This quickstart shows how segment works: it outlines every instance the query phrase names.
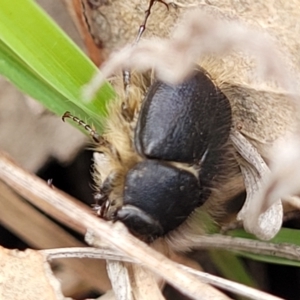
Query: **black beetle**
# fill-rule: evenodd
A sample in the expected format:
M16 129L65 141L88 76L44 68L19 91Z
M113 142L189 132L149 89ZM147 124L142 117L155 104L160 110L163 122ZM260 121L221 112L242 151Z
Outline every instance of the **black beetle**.
M110 146L101 147L97 150L104 154L106 165L95 158L95 168L98 174L104 173L101 168L109 166L105 176L101 175L101 183L96 180L97 184L100 189L97 198L100 202L98 215L110 220L120 220L127 226L132 233L147 240L164 235L178 227L193 212L195 208L203 204L209 196L211 187L215 178L221 170L223 153L229 136L231 125L231 109L229 101L225 96L214 84L205 70L197 68L191 76L182 83L177 85L170 85L157 80L150 86L139 110L134 105L137 118L131 131L120 129L119 132L134 136L129 141L131 150L136 158L128 160L121 147L116 145L120 134L114 135L114 130L118 127L123 128L124 124L115 122L109 132L108 137L104 135L104 139ZM119 112L117 120L121 119Z
M110 108L110 113L107 119L106 132L100 137L89 126L67 112L63 118L70 117L80 125L84 126L92 135L97 145L94 161L94 173L95 187L98 191L95 196L97 202L95 209L100 217L109 220L122 221L132 233L144 240L150 241L175 229L187 219L192 212L209 198L211 190L218 175L223 172L224 158L231 128L231 107L227 98L213 82L207 72L201 68L197 67L189 78L177 85L170 85L157 80L150 86L141 104L140 95L136 93L118 98Z

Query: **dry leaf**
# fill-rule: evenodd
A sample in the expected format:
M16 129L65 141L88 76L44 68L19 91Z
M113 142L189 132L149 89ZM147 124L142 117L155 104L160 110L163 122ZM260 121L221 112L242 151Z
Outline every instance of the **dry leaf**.
M60 288L60 284L53 275L50 266L46 261L45 256L37 251L31 250L22 251L14 250L10 250L0 247L0 259L1 263L0 270L0 291L1 299L10 300L61 300L66 299L62 294Z
M102 14L95 15L94 10L87 0L64 0L72 18L84 42L89 56L94 63L98 66L102 63L104 54L103 51L103 37L105 30L107 27L107 22L104 16L100 15ZM102 40L98 37L99 29L102 33Z

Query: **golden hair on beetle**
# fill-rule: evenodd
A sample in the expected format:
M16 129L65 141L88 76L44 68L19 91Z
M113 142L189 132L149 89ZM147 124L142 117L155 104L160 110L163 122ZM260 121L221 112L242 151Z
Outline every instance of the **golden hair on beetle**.
M94 187L99 192L99 188L110 174L114 176L113 180L111 184L113 189L110 197L112 204L111 208L112 212L107 214L111 216L117 208L122 205L123 201L122 197L124 186L124 182L127 172L142 159L134 149L134 131L141 105L147 89L146 76L144 75L131 72L131 81L126 91L125 90L122 76L116 76L112 78L111 82L116 92L116 98L109 102L107 109L107 118L103 120L103 124L104 128L102 136L107 143L95 146L93 173Z
M103 143L95 146L94 163L94 171L93 176L95 189L102 193L101 187L106 180L110 177L112 178L110 182L111 188L108 197L109 205L105 214L105 218L112 219L117 210L123 205L123 195L126 175L135 165L145 159L138 154L135 148L134 141L134 137L138 116L140 112L141 106L149 87L154 81L150 72L143 74L132 72L130 85L126 92L124 88L122 76L115 76L111 81L116 91L117 97L108 104L108 115L104 123L104 132L102 136L107 143ZM190 217L180 226L179 230L173 232L171 237L177 236L171 240L176 240L180 243L180 237L183 233L187 236L193 234L198 233L202 224L199 220L197 211L206 211L217 224L225 224L232 219L239 210L243 202L244 198L238 199L239 203L234 211L230 211L228 203L239 195L244 189L243 181L237 160L237 154L229 139L224 146L224 158L220 167L223 171L215 177L209 188L212 193L203 206L196 208L196 212L192 213ZM171 165L183 170L186 170L198 177L200 169L188 164L175 162L167 162ZM207 74L212 81L216 81ZM202 180L200 177L200 184Z

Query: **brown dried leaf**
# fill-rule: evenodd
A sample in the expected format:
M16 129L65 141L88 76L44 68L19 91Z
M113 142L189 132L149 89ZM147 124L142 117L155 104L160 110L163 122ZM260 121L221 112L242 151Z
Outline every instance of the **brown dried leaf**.
M89 56L94 63L98 66L102 63L104 55L102 51L102 46L103 42L96 35L93 29L98 22L99 16L94 16L94 10L88 5L87 0L64 0L68 10L80 34L82 39L84 42ZM105 27L105 19L102 18L102 27Z
M45 256L37 251L31 250L22 251L14 250L10 250L0 247L0 260L1 264L0 269L0 291L1 299L10 300L61 300L66 299L62 294L60 288L60 284L57 279L53 275L50 266L46 261Z

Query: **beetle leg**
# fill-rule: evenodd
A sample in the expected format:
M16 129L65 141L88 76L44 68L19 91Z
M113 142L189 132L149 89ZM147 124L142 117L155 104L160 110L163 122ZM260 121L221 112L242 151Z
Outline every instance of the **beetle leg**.
M95 194L94 198L96 202L95 206L94 204L94 209L99 216L105 219L111 219L111 211L110 211L112 207L118 205L118 204L113 202L115 201L113 200L109 197L111 193L112 192L119 181L121 176L119 172L115 171L117 172L111 172L106 178L101 185L99 189L99 192Z
M143 23L140 26L135 40L134 45L135 45L138 43L142 36L146 28L147 21L151 13L151 9L154 4L156 1L162 3L168 7L168 4L161 0L150 0L149 3L148 9L145 11L145 15ZM128 70L124 70L123 73L123 79L125 91L125 93L128 93L128 89L130 85L130 71Z
M151 13L151 9L155 2L157 2L161 3L165 5L168 10L169 8L169 7L167 3L165 1L161 0L150 0L149 3L148 9L145 11L145 15L144 22L140 25L137 37L136 38L135 44L137 44L139 41L146 28L147 21Z
M122 102L121 107L121 113L123 117L126 121L130 123L133 119L134 116L131 111L128 104L128 95L126 95L125 100L126 101Z

